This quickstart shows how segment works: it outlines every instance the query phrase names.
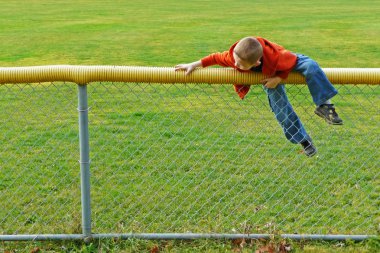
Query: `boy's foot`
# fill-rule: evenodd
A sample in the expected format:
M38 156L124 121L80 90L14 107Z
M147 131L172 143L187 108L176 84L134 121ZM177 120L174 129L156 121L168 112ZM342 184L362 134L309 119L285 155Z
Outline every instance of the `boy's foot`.
M315 114L316 114L325 120L327 123L335 125L342 125L343 123L342 119L339 117L335 110L335 108L333 104L323 104L315 109Z
M317 153L317 149L316 148L311 141L305 141L300 144L302 145L304 150L304 154L309 157L311 157L315 155Z

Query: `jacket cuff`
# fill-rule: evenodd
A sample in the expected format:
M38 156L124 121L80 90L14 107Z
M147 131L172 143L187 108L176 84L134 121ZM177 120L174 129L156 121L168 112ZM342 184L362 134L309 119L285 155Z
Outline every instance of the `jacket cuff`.
M207 67L212 65L216 65L215 64L213 57L210 55L208 56L207 56L201 59L202 67Z

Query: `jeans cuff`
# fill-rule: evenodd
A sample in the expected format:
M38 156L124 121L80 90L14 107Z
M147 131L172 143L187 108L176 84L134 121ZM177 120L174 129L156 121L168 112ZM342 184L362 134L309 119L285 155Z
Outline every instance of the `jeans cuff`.
M325 102L333 97L339 92L336 91L334 91L332 92L327 95L325 96L327 97L322 98L318 101L316 103L317 106L319 106L323 104Z

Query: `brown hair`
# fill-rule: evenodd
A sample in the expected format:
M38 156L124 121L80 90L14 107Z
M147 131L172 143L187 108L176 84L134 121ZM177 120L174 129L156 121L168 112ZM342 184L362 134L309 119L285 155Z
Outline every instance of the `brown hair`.
M261 45L257 39L253 37L245 37L239 41L234 50L235 54L241 59L245 61L250 63L254 63L261 58L263 53L263 49Z

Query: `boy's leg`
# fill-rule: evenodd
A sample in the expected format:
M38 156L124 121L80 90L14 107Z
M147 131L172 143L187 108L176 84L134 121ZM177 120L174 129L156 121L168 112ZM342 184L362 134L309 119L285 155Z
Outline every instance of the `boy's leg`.
M315 61L310 58L306 56L301 54L297 54L297 62L294 71L301 73L305 78L310 92L312 96L314 102L317 106L315 113L319 116L325 119L328 123L333 124L342 124L343 122L339 117L335 110L334 105L330 103L330 99L338 93L329 80L323 71Z
M268 96L269 104L271 108L274 113L277 120L281 126L283 130L286 137L290 142L300 144L304 147L305 154L308 156L312 156L316 153L316 149L312 143L311 139L307 133L297 114L294 111L287 97L284 85L280 83L275 89L270 89L264 88Z

